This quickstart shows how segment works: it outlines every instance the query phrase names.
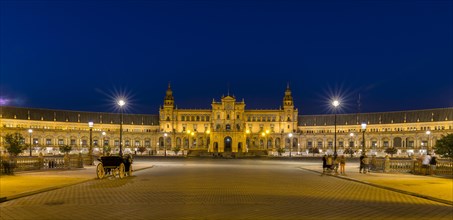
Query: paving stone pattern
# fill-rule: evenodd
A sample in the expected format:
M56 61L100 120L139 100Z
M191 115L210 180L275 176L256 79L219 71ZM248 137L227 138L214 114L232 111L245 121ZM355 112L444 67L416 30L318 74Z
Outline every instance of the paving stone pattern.
M321 176L315 173L301 170L297 164L275 161L219 160L209 161L189 161L157 162L153 168L137 172L131 177L120 180L112 178L91 181L80 184L5 202L0 204L0 219L169 219L343 219L441 219L452 220L453 207L421 198L415 197L329 176Z

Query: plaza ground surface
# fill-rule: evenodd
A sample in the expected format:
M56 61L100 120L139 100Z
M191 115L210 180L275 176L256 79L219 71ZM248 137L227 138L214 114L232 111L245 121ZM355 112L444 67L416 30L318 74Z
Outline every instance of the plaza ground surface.
M452 178L421 176L401 174L359 174L357 164L352 163L347 165L347 176L321 175L320 163L277 160L191 159L134 161L135 169L141 169L123 180L111 178L96 181L94 166L72 171L52 171L16 174L15 176L1 176L0 195L9 200L0 204L0 219L185 219L379 219L445 219L452 220L453 207L450 202L453 194ZM402 191L403 193L379 187L380 186Z

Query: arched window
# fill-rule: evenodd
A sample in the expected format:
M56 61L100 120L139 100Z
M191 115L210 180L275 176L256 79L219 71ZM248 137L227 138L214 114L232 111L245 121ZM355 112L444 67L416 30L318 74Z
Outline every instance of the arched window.
M231 127L228 123L226 126L226 130L229 131L231 130Z
M399 137L395 137L393 141L393 147L402 147L402 139Z
M176 145L177 147L181 147L181 138L179 137L177 137L176 141Z

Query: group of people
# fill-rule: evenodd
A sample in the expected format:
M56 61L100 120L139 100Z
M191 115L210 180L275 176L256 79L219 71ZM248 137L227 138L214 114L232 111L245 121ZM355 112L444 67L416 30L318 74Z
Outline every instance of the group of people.
M328 173L335 172L333 173L338 174L338 167L340 170L340 174L346 175L345 171L346 159L344 155L337 156L335 155L325 155L322 157L323 165L323 174ZM422 175L434 175L436 171L437 157L429 153L427 154L421 155L418 159L421 164L421 169L420 171ZM376 157L374 154L370 159L366 154L362 154L359 159L360 163L359 172L364 174L368 173L376 168Z
M345 168L346 160L343 154L338 157L334 157L331 155L324 155L322 159L323 161L323 174L327 173L325 172L330 172L334 171L336 175L337 173L338 175L338 168L340 168L340 174L346 175L345 174Z
M362 154L359 159L360 161L359 173L363 173L365 174L372 171L373 170L375 170L376 166L376 157L374 154L371 158L371 160L366 154Z
M323 165L323 174L333 172L338 175L338 167L340 170L340 174L346 175L345 171L346 159L344 155L341 155L337 157L335 156L329 155L325 155L322 157ZM371 159L366 155L361 155L359 159L360 163L359 172L365 174L370 171L374 169L376 162L376 157L372 155Z
M428 174L432 175L436 174L435 173L437 162L437 157L434 155L430 156L432 155L429 153L428 154L424 154L419 158L419 162L420 160L422 165L421 169L421 173L424 175L428 175Z

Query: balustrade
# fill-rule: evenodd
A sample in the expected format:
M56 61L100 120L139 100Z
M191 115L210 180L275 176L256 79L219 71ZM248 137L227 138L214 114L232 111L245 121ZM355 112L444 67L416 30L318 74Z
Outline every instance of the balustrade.
M9 173L15 172L37 170L48 170L52 169L75 168L83 168L83 164L85 161L89 161L89 157L85 156L83 157L79 155L68 155L68 158L66 160L63 156L57 157L26 157L6 158L2 158L0 165L0 173L2 174L6 172L11 172Z

